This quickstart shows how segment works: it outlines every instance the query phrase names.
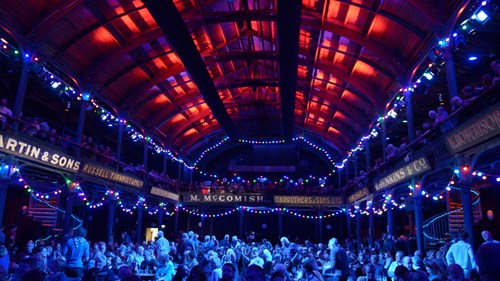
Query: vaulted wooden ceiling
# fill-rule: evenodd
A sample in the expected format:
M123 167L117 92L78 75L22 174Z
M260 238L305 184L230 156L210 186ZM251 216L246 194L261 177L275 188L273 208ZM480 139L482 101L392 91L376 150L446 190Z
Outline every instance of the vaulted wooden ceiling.
M384 109L396 90L406 85L422 59L455 22L461 11L470 1L446 0L221 0L117 0L101 1L66 0L56 1L17 0L4 2L0 10L0 25L12 34L26 50L33 52L69 75L101 102L106 103L170 149L192 155L227 136L233 139L270 140L288 140L297 136L315 136L327 144L342 157L367 130L368 126Z

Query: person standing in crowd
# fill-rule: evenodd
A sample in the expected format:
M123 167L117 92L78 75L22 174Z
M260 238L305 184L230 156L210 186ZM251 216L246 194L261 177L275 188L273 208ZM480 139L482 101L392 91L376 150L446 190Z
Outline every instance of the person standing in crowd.
M500 270L498 270L500 263L500 243L483 243L479 248L476 253L476 262L479 275L481 281L496 281L500 280Z
M222 267L222 279L220 280L229 281L233 281L235 280L235 276L236 268L232 263L225 263Z
M98 253L95 257L95 267L90 269L86 271L82 278L82 281L84 280L101 281L114 281L115 279L113 271L107 266L107 260L106 256L102 253Z
M462 267L464 271L464 277L470 278L472 270L476 267L475 261L473 253L472 246L464 241L468 235L466 232L462 231L458 234L458 240L455 244L451 245L446 255L446 258L448 265L455 263Z
M472 280L464 276L464 269L459 265L454 263L450 263L448 267L448 281L470 281Z
M333 281L346 281L349 275L349 270L346 250L342 248L336 238L330 238L328 246L330 250L330 260L332 264L333 276Z
M389 277L394 278L395 274L396 267L403 265L403 261L404 253L400 251L398 251L395 256L395 259L391 264L387 270L387 273Z
M74 232L74 237L69 238L62 250L62 254L66 257L67 264L65 273L68 277L72 277L81 278L83 274L83 270L84 268L83 263L89 259L89 245L85 238L87 233L86 229L79 227Z
M156 242L156 247L157 253L158 255L163 254L161 253L168 254L170 251L170 244L168 240L164 237L164 232L160 230L159 232L158 230L158 239Z
M253 264L248 267L245 274L245 281L266 281L266 278L265 273L263 268L255 264Z
M380 280L382 279L377 279L376 274L376 270L374 264L370 263L364 266L364 270L365 274L364 276L359 276L357 279L357 281L373 281Z

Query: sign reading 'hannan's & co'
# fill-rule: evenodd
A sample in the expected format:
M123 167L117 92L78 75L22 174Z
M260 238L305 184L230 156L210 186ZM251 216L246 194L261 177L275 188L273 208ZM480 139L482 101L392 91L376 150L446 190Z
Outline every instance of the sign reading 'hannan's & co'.
M82 163L76 159L35 143L31 143L16 137L0 134L0 150L25 159L34 161L57 168L73 172L77 172L80 168Z

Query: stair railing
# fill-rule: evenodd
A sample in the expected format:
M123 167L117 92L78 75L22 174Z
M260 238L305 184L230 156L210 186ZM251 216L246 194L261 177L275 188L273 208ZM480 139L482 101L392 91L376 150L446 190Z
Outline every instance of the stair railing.
M56 206L52 205L48 202L35 196L34 194L31 194L32 198L33 198L39 202L44 204L49 207L54 209L57 211L57 215L56 226L53 228L63 229L64 217L66 213L66 211ZM72 219L70 223L70 229L74 230L75 229L79 228L83 224L83 220L79 218L75 215L71 214ZM58 235L52 235L38 239L35 243L35 244L39 242L40 241L44 241Z
M460 207L440 213L424 221L423 227L424 239L425 245L432 245L441 244L445 243L447 238L446 236L450 231L449 221L450 219L450 215L464 211L460 203ZM480 209L479 205L480 199L479 193L476 189L471 189L471 193L475 195L472 199L473 201L473 209L478 208ZM456 197L456 192L449 192L451 197L450 200L456 203L458 202L454 200L460 199L460 196ZM452 189L458 190L458 188L452 187Z

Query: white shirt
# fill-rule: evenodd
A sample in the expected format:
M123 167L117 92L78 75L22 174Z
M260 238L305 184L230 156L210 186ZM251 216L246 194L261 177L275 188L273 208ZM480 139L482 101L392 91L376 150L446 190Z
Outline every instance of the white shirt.
M162 237L160 238L158 238L158 240L156 242L157 253L159 253L163 252L167 254L170 252L170 246L169 242L166 238Z
M472 246L460 239L459 241L451 245L446 255L446 260L448 264L456 263L461 266L464 270L465 275L467 275L467 272L471 270L476 267L475 261L473 253Z

